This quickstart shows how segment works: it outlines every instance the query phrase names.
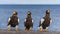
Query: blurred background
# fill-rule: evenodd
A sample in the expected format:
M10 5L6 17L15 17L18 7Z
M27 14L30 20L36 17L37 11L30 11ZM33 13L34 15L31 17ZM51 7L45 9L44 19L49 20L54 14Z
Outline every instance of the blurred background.
M44 16L45 16L45 13L47 9L50 9L51 13L50 16L52 20L52 22L49 27L49 31L60 31L60 5L0 5L0 30L2 30L7 29L8 19L8 18L12 16L12 12L15 11L19 12L18 13L18 16L20 20L19 25L19 30L24 30L24 20L27 16L27 12L30 11L31 11L33 20L34 20L33 26L33 30L39 30L38 26L39 26L40 19Z

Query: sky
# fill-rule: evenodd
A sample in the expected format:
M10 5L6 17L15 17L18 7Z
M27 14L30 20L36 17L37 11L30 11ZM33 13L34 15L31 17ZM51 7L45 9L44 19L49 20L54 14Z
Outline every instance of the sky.
M60 0L0 0L0 4L60 4Z

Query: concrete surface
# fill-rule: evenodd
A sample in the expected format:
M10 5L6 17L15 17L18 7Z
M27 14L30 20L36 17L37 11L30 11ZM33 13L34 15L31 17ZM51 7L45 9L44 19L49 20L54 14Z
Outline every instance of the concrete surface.
M0 30L0 34L60 34L60 32L56 32L52 31L50 32L46 32L34 31L30 31L22 30L17 32L15 31L11 31L9 32L5 30Z

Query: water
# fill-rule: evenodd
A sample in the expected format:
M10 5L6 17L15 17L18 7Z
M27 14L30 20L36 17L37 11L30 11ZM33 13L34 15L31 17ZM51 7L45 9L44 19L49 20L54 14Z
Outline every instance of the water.
M45 11L48 9L50 9L51 13L51 16L50 14L52 21L52 22L49 27L49 31L60 31L60 15L59 17L60 13L60 5L0 5L0 29L7 29L8 19L11 15L12 17L12 12L15 11L19 12L18 13L18 16L20 20L19 25L19 30L23 30L24 28L24 19L26 18L28 10L30 10L32 13L32 17L34 21L33 28L33 30L39 30L39 27L38 29L40 19L45 15Z

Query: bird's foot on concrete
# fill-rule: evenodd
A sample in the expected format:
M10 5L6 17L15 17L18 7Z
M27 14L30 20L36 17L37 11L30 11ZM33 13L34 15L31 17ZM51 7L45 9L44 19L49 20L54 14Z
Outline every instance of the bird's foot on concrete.
M40 30L40 32L43 32L43 30Z
M10 32L10 30L7 31Z
M32 30L32 28L28 29L31 30Z

